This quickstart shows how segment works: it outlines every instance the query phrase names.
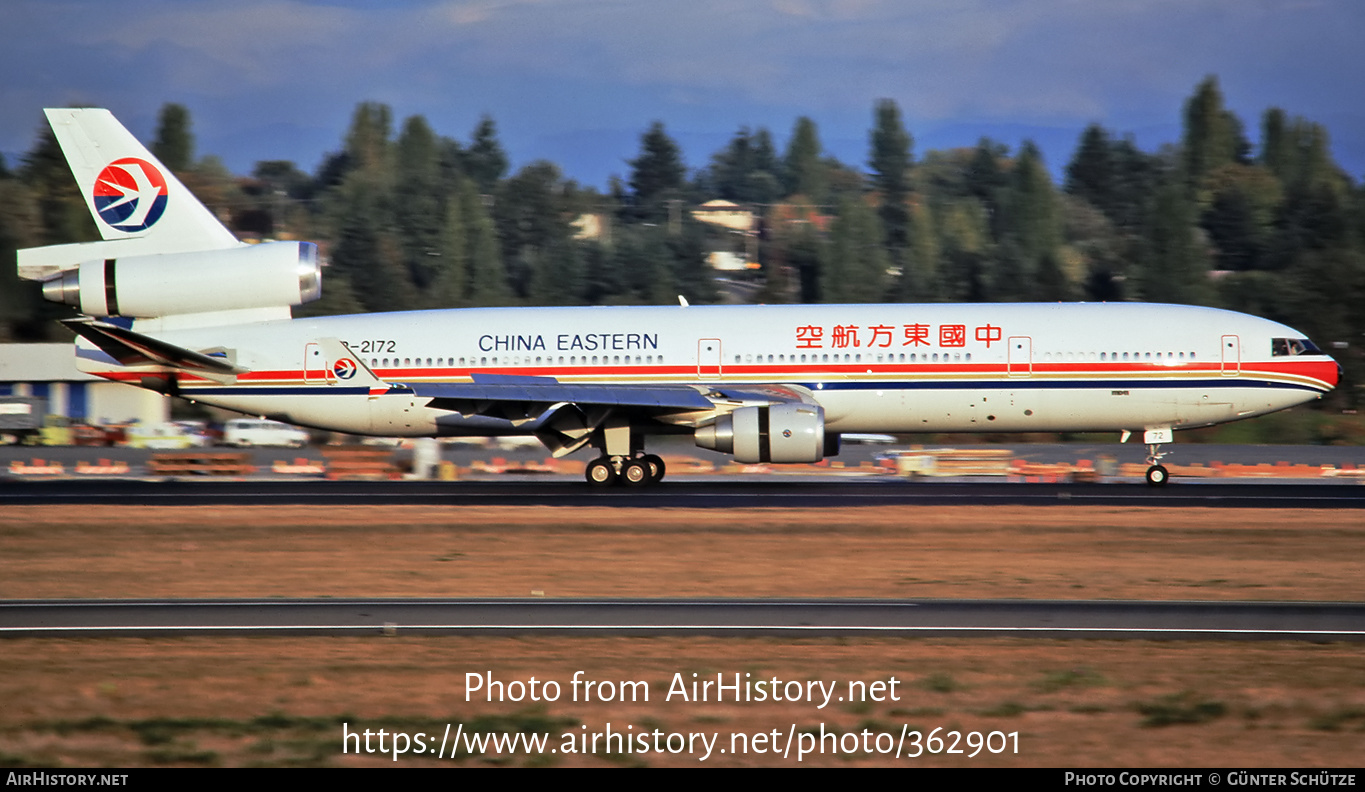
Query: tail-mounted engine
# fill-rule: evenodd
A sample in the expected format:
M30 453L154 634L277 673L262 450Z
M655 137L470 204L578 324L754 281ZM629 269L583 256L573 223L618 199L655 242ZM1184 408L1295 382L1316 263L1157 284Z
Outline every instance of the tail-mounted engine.
M823 407L802 403L786 403L767 406L745 407L719 417L713 423L697 428L694 436L697 446L732 454L740 463L806 463L819 461L825 457L825 432Z
M117 316L141 318L258 308L297 306L321 295L321 276L316 244L306 242L275 242L198 252L133 256L90 261L44 280L43 295L48 300L74 306L85 315L99 317Z

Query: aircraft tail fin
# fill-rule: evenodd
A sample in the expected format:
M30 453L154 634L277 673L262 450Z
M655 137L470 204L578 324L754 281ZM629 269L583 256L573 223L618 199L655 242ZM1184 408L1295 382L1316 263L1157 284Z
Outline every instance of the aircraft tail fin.
M140 240L135 246L139 255L211 250L235 247L242 244L190 191L107 110L91 108L64 108L44 110L103 239L109 241Z

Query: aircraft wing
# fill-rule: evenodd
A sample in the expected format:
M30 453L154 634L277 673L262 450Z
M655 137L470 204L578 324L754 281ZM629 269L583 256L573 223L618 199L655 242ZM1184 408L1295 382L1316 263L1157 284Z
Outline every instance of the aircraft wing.
M562 383L552 377L527 377L475 374L471 383L434 383L409 385L415 396L431 398L428 406L469 415L506 414L509 407L519 414L529 413L532 406L539 406L543 409L557 404L573 404L581 408L603 407L618 408L636 408L651 412L669 412L713 409L714 403L695 388L681 385L613 385Z
M529 429L557 456L564 456L587 443L593 431L624 415L686 425L693 419L686 414L714 415L745 404L809 401L809 392L797 387L756 385L739 389L714 390L703 386L563 383L552 377L512 376L476 373L469 383L417 383L405 386L417 397L429 397L428 407L456 412L465 418L479 417L498 418Z

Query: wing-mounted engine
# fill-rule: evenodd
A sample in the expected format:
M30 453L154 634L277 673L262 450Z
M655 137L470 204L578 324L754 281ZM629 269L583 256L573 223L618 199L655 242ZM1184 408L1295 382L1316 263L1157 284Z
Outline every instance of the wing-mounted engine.
M823 408L819 405L804 403L783 403L779 404L742 407L719 417L695 431L694 438L698 446L734 455L736 461L743 463L802 463L819 461L825 457L825 425Z
M261 308L290 307L316 299L321 293L321 276L316 245L306 242L276 242L214 250L105 258L83 261L78 266L45 279L42 293L47 300L71 305L87 316L105 317L114 316L144 318Z

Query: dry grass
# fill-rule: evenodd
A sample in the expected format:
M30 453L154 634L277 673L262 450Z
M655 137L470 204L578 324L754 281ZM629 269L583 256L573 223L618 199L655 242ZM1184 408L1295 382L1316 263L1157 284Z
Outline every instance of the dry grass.
M902 728L1019 732L1019 755L921 757L910 765L1355 766L1365 729L1365 649L1355 644L878 639L480 638L381 638L10 639L0 643L0 765L393 765L389 759L341 754L341 724L431 734L454 722L472 729L553 732L617 729L754 733L810 729L898 731ZM237 509L25 507L0 513L0 597L509 596L788 596L1362 600L1362 525L1339 512L1062 508L875 508L828 514L781 510L734 512L660 510L349 508L335 512L306 507ZM811 704L663 701L673 673L839 682L898 679L900 702ZM565 686L562 700L535 708L528 703L465 701L465 673L488 671L503 681L556 680ZM577 670L596 680L641 680L650 684L650 703L573 703L567 683ZM460 763L697 765L696 756L529 756L462 758ZM795 757L725 754L706 761L712 764L795 764ZM808 764L890 764L893 758L861 754L806 758Z
M1365 577L1359 573L1365 526L1354 514L1335 511L1204 510L1006 507L853 509L831 514L796 510L591 510L562 508L298 507L271 508L99 507L97 513L65 507L14 507L0 514L0 598L420 596L619 596L1045 598L1328 600L1365 600Z

